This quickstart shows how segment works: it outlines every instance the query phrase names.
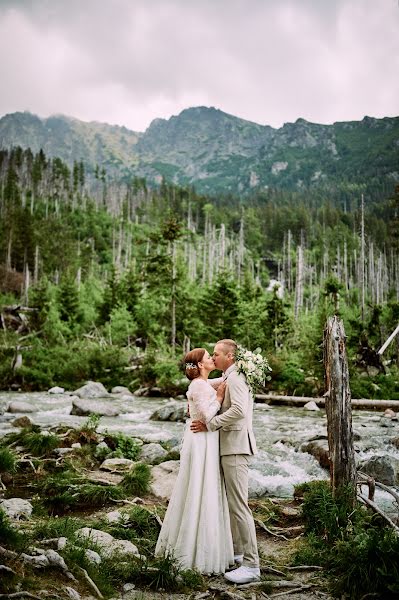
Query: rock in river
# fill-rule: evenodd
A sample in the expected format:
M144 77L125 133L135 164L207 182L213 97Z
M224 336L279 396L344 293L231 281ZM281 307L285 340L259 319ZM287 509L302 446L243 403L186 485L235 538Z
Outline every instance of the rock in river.
M359 470L376 479L377 481L386 485L395 485L399 479L399 460L390 456L381 456L375 455L359 463Z
M159 408L151 415L150 419L158 421L185 421L186 411L186 403L172 401L164 406Z
M317 459L321 467L329 469L330 465L328 441L328 439L320 439L318 440L314 440L303 443L300 447L300 450L303 452L309 453Z
M72 407L71 414L81 416L88 416L94 414L102 416L114 417L119 415L119 411L111 402L96 400L90 400L84 399L74 398L72 402Z
M106 389L101 382L97 382L89 381L89 382L75 391L74 394L80 398L84 399L89 398L101 398L110 397Z
M50 388L48 391L49 394L62 394L65 392L65 388L57 386Z
M11 425L15 427L19 427L23 428L32 426L33 423L30 418L25 415L24 416L18 417L14 419L11 423Z
M36 412L37 409L33 406L27 403L20 401L13 401L8 405L7 412L12 413L31 413Z

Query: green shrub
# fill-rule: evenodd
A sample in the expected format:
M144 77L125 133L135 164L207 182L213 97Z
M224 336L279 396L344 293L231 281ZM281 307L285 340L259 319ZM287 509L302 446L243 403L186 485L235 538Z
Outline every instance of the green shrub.
M17 462L18 460L16 455L13 451L6 447L2 447L4 448L0 448L0 473L9 473L11 474L16 472L17 468Z
M350 488L343 489L337 497L333 497L329 483L324 481L309 483L303 486L304 500L302 508L307 534L297 553L294 561L298 564L318 564L324 567L331 577L331 586L333 593L339 596L344 594L346 598L356 600L369 594L385 599L398 597L399 587L399 538L395 532L388 528L383 520L377 515L369 513L364 507L359 505L353 506L352 495ZM299 494L300 490L296 489L294 493Z
M49 455L53 450L59 446L60 441L57 435L51 434L47 435L43 433L39 432L30 432L26 434L23 440L23 444L32 455L36 456Z
M60 440L58 436L54 434L48 434L41 431L39 426L35 425L31 425L31 426L23 428L18 432L7 435L6 439L8 444L13 443L18 443L28 450L32 455L37 456L48 455L60 444Z
M339 574L331 586L336 595L349 594L351 598L360 598L366 594L375 594L382 598L398 598L399 592L399 539L397 534L391 529L379 527L371 527L367 530L356 532L347 539L338 540L330 557L330 565L334 572Z
M48 539L62 537L67 537L68 539L73 535L75 531L88 525L87 522L82 519L74 518L70 516L58 517L56 518L48 517L43 521L36 524L31 534L32 539Z
M107 433L104 438L105 442L111 451L118 452L120 453L120 457L126 458L132 460L136 460L140 454L141 446L134 438L128 436L121 433L113 434L109 434Z
M0 508L0 535L1 545L2 545L15 550L20 550L24 549L27 544L27 540L26 535L22 533L11 524L9 519L5 512Z
M31 349L24 354L24 364L14 377L16 382L20 384L22 389L29 390L43 390L55 385L59 385L68 389L75 389L89 380L101 381L107 388L118 384L125 385L129 383L130 376L124 367L128 367L129 355L128 350L114 346L104 346L94 342L88 343L82 340L76 341L72 339L56 345L47 344L39 340L33 343Z
M47 478L42 486L42 493L45 505L50 507L58 513L64 511L69 508L75 508L88 506L93 507L98 507L104 505L113 499L121 499L124 495L123 489L119 486L108 486L100 485L88 482L84 477L73 472L68 471Z
M132 495L142 495L148 492L151 475L150 467L146 464L142 463L138 463L133 466L130 472L126 474L122 481L121 485L126 492Z
M123 520L117 523L110 523L104 519L98 525L94 525L94 527L108 532L116 538L129 540L136 544L144 555L148 555L154 552L160 529L160 526L154 514L142 506L135 506L127 513L125 513Z
M74 431L72 434L72 438L82 444L97 444L98 440L97 428L101 419L101 416L96 414L91 414L82 426Z

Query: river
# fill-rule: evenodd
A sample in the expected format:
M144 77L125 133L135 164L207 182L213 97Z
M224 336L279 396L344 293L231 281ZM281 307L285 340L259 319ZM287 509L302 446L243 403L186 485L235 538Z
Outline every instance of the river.
M259 453L251 461L251 487L260 495L279 497L287 497L292 496L294 485L311 480L328 478L328 474L311 455L298 451L299 444L314 437L326 435L326 417L324 409L313 413L305 409L256 403L254 410L254 429L258 445ZM101 417L98 432L111 431L139 437L146 442L155 441L166 441L172 438L181 439L185 428L184 423L150 421L150 415L157 409L171 399L134 397L131 401L122 400L114 396L112 402L122 411L118 417ZM14 429L10 422L18 415L5 412L10 401L19 401L26 402L35 408L35 412L28 414L30 418L43 429L60 424L77 427L83 424L88 418L71 415L72 401L71 396L64 394L0 392L0 437ZM353 410L353 428L356 433L355 449L360 460L376 455L386 455L399 460L399 451L390 443L390 439L399 435L399 423L394 421L387 424L380 413L361 410ZM378 497L385 505L391 501L391 497L382 492L378 492Z

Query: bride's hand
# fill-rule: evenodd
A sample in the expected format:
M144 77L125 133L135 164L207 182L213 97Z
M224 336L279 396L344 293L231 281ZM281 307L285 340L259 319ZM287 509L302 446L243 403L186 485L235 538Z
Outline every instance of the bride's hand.
M227 383L226 381L223 382L219 384L217 391L217 399L221 405L224 399L224 396Z

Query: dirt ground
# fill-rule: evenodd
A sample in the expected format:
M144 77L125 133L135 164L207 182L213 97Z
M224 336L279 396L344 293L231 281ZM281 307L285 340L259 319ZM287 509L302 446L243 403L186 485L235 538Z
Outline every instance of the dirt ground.
M282 501L276 501L287 511L288 515L279 519L278 528L270 527L268 533L257 524L257 536L262 575L260 583L238 586L228 583L223 576L207 577L207 590L203 592L193 592L189 594L158 593L140 590L131 590L122 595L123 600L255 600L265 600L274 598L286 600L333 600L328 591L327 581L320 568L313 567L302 569L290 568L292 557L298 547L302 536L302 526L298 511L292 502ZM251 506L256 519L256 502Z

